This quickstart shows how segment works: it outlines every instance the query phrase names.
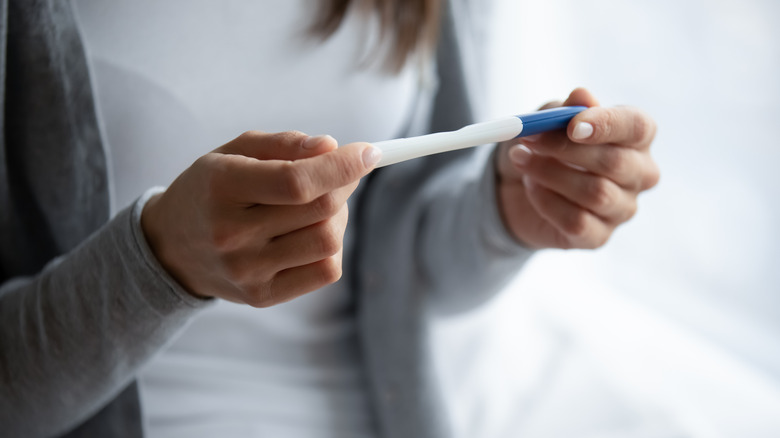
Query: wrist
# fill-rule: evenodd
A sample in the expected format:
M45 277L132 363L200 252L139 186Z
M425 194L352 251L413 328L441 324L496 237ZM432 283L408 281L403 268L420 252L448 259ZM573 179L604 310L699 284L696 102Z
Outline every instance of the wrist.
M161 192L151 196L143 207L140 220L141 228L148 246L152 254L159 264L173 280L177 282L188 294L200 299L206 299L210 297L196 293L192 287L187 282L183 271L175 263L177 259L169 245L166 245L166 236L169 241L171 237L171 233L166 231L162 201L165 192Z

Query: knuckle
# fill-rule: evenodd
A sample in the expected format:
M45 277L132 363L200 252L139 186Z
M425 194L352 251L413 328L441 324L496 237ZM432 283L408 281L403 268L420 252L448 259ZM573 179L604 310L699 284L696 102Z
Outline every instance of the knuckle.
M342 242L340 238L340 231L330 220L321 225L315 238L318 254L328 256L332 256L338 253L342 247Z
M570 235L566 234L564 229L564 233L557 234L555 241L556 242L554 247L559 249L568 250L577 248Z
M278 254L274 251L265 249L253 259L253 267L252 272L255 278L263 282L271 281L273 277L280 268L280 260Z
M595 246L591 249L594 249L602 247L606 245L611 238L612 234L612 232L608 232L601 234L599 237L594 240L594 244Z
M333 193L327 193L327 194L320 196L311 206L314 211L315 216L321 218L327 218L335 216L340 211L342 206L340 204Z
M660 170L657 164L656 165L653 161L645 175L644 181L642 183L641 190L646 190L651 188L657 185L660 181Z
M655 121L650 117L640 110L636 110L633 119L633 124L632 129L634 142L640 144L649 143L654 139L657 128Z
M626 222L631 219L637 214L638 210L638 204L634 198L626 207L624 211L623 217L622 217L620 222Z
M559 249L568 250L576 248L576 247L573 243L569 238L569 237L564 235L560 235L556 240L555 246L554 247Z
M576 236L572 239L566 240L567 247L563 247L562 249L581 249L592 250L597 249L605 245L611 236L611 233L595 235L595 234Z
M344 203L334 217L336 217L340 218L343 222L340 223L345 224L346 224L349 219L349 209L348 204ZM344 230L345 232L345 226L344 224L341 229L343 233Z
M215 156L211 154L207 154L197 159L191 167L193 169L197 169L198 177L200 181L200 186L204 194L210 198L214 197L223 191L223 186L230 171L230 161L222 156Z
M276 274L275 270L272 266L266 265L263 259L251 258L243 257L237 254L233 254L224 258L222 269L226 281L241 291L242 299L248 303L253 302L259 304L261 300L273 298L270 287Z
M627 155L628 151L623 148L610 146L607 146L605 150L599 155L598 160L599 171L610 174L615 174L624 175L628 170L629 162L629 158Z
M224 266L224 270L226 278L232 283L244 290L252 289L251 281L248 277L248 273L246 269L242 266L238 264L234 263L229 263Z
M615 127L619 121L618 114L615 109L605 109L601 114L601 119L593 123L594 129L594 133L592 136L593 142L609 142L614 135Z
M254 308L268 308L278 303L266 294L261 292L255 292L248 295L244 300L246 304Z
M280 300L275 290L274 290L272 281L264 281L254 286L250 289L246 290L246 294L243 301L248 305L255 308L267 308L279 303Z
M219 253L227 253L236 247L238 243L238 235L234 227L217 225L210 228L209 240L212 247Z
M562 224L563 230L567 235L577 238L579 240L587 235L588 229L588 213L583 210L579 210L567 216L566 217Z
M608 241L611 235L612 234L606 233L607 234L592 237L586 240L582 247L583 249L587 249L591 250L600 248L604 246Z
M611 205L615 202L615 197L613 187L609 184L605 178L593 178L590 182L585 185L585 196L587 204L598 209L607 207Z
M323 260L320 266L320 279L323 284L332 284L338 281L342 276L342 267L341 258L334 256Z
M305 134L299 131L284 131L271 134L270 138L272 141L287 145L293 144L297 146L306 136Z
M362 159L358 156L358 157L342 155L331 155L334 160L334 168L347 177L346 179L351 181L358 178L363 174L364 168L362 163Z
M223 269L225 284L228 284L236 288L240 293L243 302L244 300L250 299L256 295L255 291L257 287L253 281L247 270L237 266L225 266Z
M281 169L280 184L280 190L285 198L295 204L304 204L312 201L314 191L309 176L300 166L296 166L290 162L286 162Z
M640 143L644 141L649 137L650 127L648 122L646 118L639 114L638 114L633 117L631 129L631 140L636 143Z
M254 284L257 282L258 274L254 268L255 266L248 263L246 259L235 253L223 256L223 270L228 280L239 287L244 290L250 290L254 288Z
M238 140L245 142L255 142L264 139L268 134L262 131L256 130L250 130L244 132L239 135Z

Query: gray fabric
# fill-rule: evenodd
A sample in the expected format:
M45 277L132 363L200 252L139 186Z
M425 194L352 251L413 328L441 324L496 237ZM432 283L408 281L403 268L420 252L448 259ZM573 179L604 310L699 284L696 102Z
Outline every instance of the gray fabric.
M56 258L34 277L17 277L4 283L0 291L0 323L2 386L0 397L0 427L11 436L51 436L75 426L93 414L129 384L140 365L166 344L171 338L206 301L197 299L184 292L160 267L146 244L140 226L142 199L131 209L127 209L65 256ZM139 413L131 406L138 393L130 389L115 410ZM124 436L140 436L140 425L137 417L132 423L139 430L123 430ZM106 426L95 424L98 429Z
M0 4L0 59L2 63L0 85L5 104L2 110L7 110L0 119L3 135L0 159L0 283L17 276L36 273L51 258L71 249L105 222L108 213L104 157L96 127L90 89L84 81L86 66L83 57L64 55L81 53L80 43L71 22L67 3L33 1L8 3L4 0ZM48 318L44 313L58 310L50 306L38 307L38 314L19 319L20 312L7 321L4 316L18 305L4 295L0 312L4 315L0 337L0 368L5 396L0 397L0 430L12 437L22 430L14 423L22 421L32 425L49 423L44 419L29 420L17 411L29 396L13 397L25 375L16 368L30 365L17 356L19 349L29 345L17 345L11 337L19 324L34 325L36 316ZM138 401L129 388L121 400L106 411L126 413L130 409L138 411ZM40 353L25 351L27 359L46 360ZM51 180L29 177L37 174L51 175ZM128 425L120 428L131 432L141 427ZM46 181L59 181L55 189ZM36 330L52 330L39 324ZM7 72L7 64L17 67ZM45 9L48 13L29 13ZM69 143L78 147L68 148Z
M161 347L201 302L182 303L193 299L164 280L149 251L140 248L144 243L135 217L128 211L99 231L109 216L105 158L96 121L83 51L68 2L52 0L1 0L0 35L2 39L3 135L0 150L0 397L0 430L3 436L52 436L78 424L119 393L118 401L105 408L103 414L114 421L94 421L79 428L80 436L140 436L139 409L135 385L127 387L137 366ZM58 255L67 253L66 257L45 264Z
M73 248L106 221L108 213L108 197L106 189L105 160L96 123L89 83L84 81L87 71L82 47L71 16L69 3L51 0L3 1L3 37L6 33L4 64L13 68L4 69L4 88L3 147L1 151L0 186L0 222L3 232L0 244L0 257L3 279L16 275L36 273L49 259ZM52 188L50 181L57 181L58 187ZM35 175L49 175L47 180Z
M514 242L501 223L495 200L495 185L491 150L472 150L437 155L392 166L375 172L363 193L357 215L359 234L356 239L356 266L352 268L359 306L360 332L369 381L373 389L381 437L452 437L432 369L427 324L430 314L458 312L472 308L493 296L520 268L531 253ZM475 56L479 51L462 45L476 42L466 36L479 34L484 24L464 15L473 1L451 1L437 60L439 84L431 115L432 131L452 130L474 121L476 105L472 104L467 85L478 79L483 64Z
M68 2L59 0L0 0L4 88L4 134L0 157L0 274L0 430L4 436L53 436L71 431L69 437L142 436L136 389L131 382L139 366L168 342L206 302L189 297L160 267L147 246L139 225L144 199L106 224L108 206L105 167L82 48ZM356 298L362 350L381 437L449 437L450 433L431 369L426 321L432 313L464 311L492 297L530 255L507 234L497 213L490 149L480 149L436 156L384 168L368 177L353 202L357 249L344 268ZM474 95L482 65L479 58L482 26L472 0L451 0L438 57L438 92L429 89L417 119L430 119L431 130L455 129L475 119Z

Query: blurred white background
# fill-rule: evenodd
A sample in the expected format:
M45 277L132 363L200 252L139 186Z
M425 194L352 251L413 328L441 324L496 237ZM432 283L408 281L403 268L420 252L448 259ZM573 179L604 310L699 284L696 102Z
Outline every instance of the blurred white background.
M641 198L639 214L619 230L606 247L597 251L542 251L500 297L473 313L435 323L436 352L449 361L439 365L451 415L468 437L778 437L780 431L780 174L775 170L780 158L780 2L774 0L594 0L500 0L497 5L491 71L492 117L530 111L549 100L564 99L571 89L585 85L606 105L627 104L642 107L655 118L660 128L652 151L663 172L660 185Z

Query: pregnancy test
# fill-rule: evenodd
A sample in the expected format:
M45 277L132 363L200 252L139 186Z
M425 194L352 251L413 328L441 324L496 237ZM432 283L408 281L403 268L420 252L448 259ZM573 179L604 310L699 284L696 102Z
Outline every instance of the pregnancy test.
M564 128L575 115L587 108L583 106L572 106L555 108L469 125L455 131L437 133L415 137L397 139L372 143L382 151L382 158L376 167L381 167L412 159L434 154L486 144L500 142L512 139Z

